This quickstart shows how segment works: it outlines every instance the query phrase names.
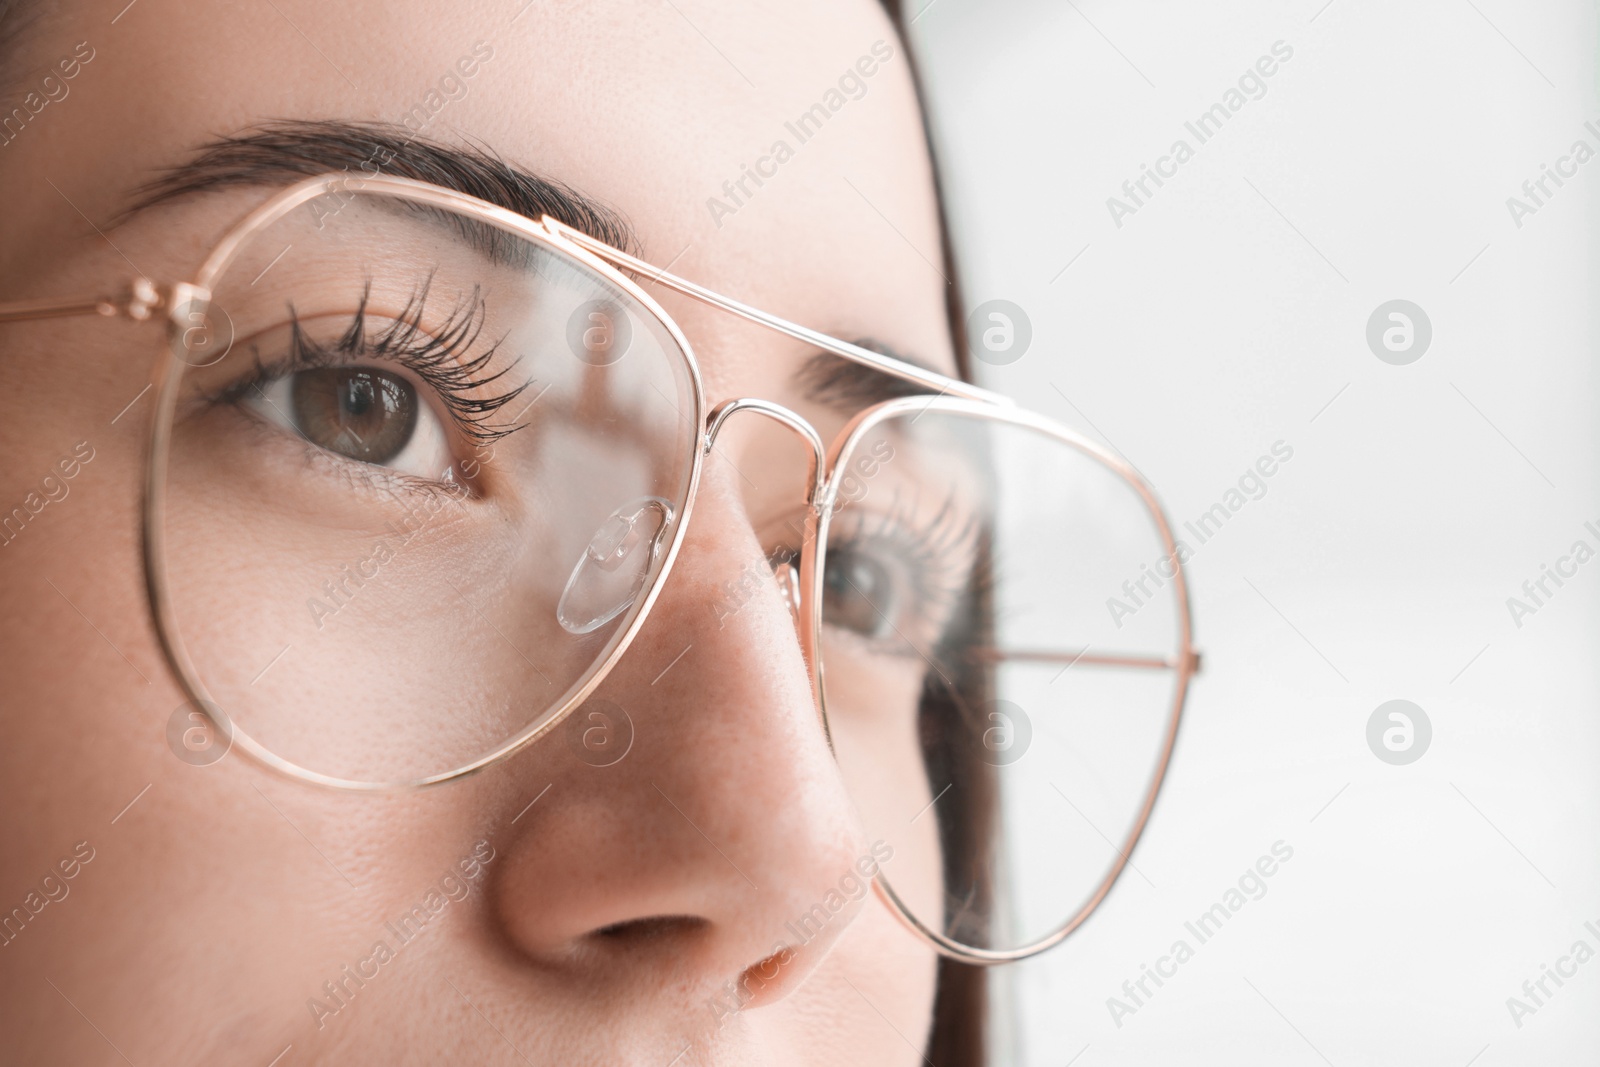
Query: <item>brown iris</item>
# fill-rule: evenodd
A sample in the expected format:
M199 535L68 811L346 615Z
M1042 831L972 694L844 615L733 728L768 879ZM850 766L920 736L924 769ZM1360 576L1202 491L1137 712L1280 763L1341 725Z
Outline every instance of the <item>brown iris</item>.
M290 390L296 427L305 438L319 447L365 463L384 464L402 452L413 436L418 416L416 393L409 383L398 377L370 367L324 367L297 372Z
M890 625L885 608L892 607L894 596L891 576L882 564L863 553L842 546L829 551L824 569L823 588L823 615L827 623L873 639L885 637Z

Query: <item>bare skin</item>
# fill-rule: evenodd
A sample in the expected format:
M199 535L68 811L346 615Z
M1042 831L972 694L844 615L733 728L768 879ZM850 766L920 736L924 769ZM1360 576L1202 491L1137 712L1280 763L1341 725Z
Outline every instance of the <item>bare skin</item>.
M807 673L785 602L766 586L723 625L709 605L765 552L759 530L794 506L801 451L759 433L731 434L705 472L694 524L672 577L638 639L599 693L635 710L631 753L608 769L585 766L555 737L472 779L408 796L345 795L287 782L234 755L203 769L176 760L166 744L167 717L185 700L161 657L145 606L136 535L153 332L126 323L93 319L0 328L0 505L22 501L80 441L93 450L60 499L0 551L0 639L6 743L0 747L0 909L11 910L87 841L68 888L0 949L0 1026L16 1063L208 1063L302 1063L916 1063L931 1020L935 960L868 894L764 980L749 978L793 919L825 896L869 849L817 723ZM397 121L482 41L492 50L458 97L429 120L426 136L447 145L472 142L611 206L630 223L644 256L719 290L841 337L874 337L952 374L935 195L905 55L882 11L864 0L834 0L802 10L737 4L541 3L275 3L208 7L144 0L123 14L71 0L32 27L8 73L23 89L85 41L94 55L0 155L0 300L98 292L132 275L185 278L221 228L269 193L242 187L174 203L107 230L134 188L216 136L281 118ZM659 296L695 344L710 397L758 396L796 407L829 436L847 414L803 399L793 378L811 352L669 295ZM866 88L729 216L706 206L880 40L893 48ZM404 912L472 856L481 861L471 889L328 1016L307 1007ZM711 999L743 979L752 995L744 1010L719 1018Z

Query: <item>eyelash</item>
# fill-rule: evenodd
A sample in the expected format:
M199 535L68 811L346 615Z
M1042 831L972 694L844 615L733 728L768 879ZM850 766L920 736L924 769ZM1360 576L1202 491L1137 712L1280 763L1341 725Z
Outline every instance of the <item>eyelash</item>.
M917 512L918 499L914 496L904 508L898 490L886 513L877 513L859 520L847 538L829 547L831 551L859 551L875 542L888 544L913 577L915 601L920 612L947 611L967 592L975 576L969 569L953 562L970 554L975 566L979 562L976 547L980 525L976 516L968 516L963 520L956 505L956 494L952 493L931 517L921 520L911 519ZM975 546L969 554L962 549L965 543ZM875 522L877 529L867 530L867 522Z
M435 333L424 332L422 325L431 280L408 300L402 312L377 334L369 337L365 322L372 280L367 279L349 325L330 346L308 337L292 303L288 308L291 337L288 356L264 365L257 349L255 374L227 389L220 399L235 401L297 371L351 364L367 359L396 363L410 370L437 394L459 432L479 446L503 438L521 427L490 425L495 414L522 394L531 383L524 382L487 397L481 391L508 376L511 366L490 374L485 373L501 348L503 337L467 360L460 357L476 345L484 327L486 304L476 286L469 300L457 305Z

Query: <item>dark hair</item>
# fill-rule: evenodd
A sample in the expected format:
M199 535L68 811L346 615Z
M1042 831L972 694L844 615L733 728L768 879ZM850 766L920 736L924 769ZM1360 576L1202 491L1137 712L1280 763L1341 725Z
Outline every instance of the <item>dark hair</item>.
M963 802L937 812L946 896L945 928L965 943L987 944L994 901L993 850L998 840L999 792L996 767L981 758L986 709L993 707L995 666L963 654L984 643L978 636L993 632L991 585L992 545L986 535L980 535L972 574L954 614L956 622L933 656L939 667L927 674L918 714L919 737L930 782L957 783ZM980 1067L984 1063L987 1014L987 969L940 958L934 1016L928 1047L934 1067Z
M931 161L941 240L943 274L948 281L946 309L959 377L971 381L970 356L966 342L962 289L949 236L948 215L946 211L935 139L932 134L925 102L920 68L915 53L909 46L901 0L879 0L899 32L902 53L909 66Z
M969 742L982 725L975 721L975 709L983 708L992 691L992 672L968 663L947 664L953 673L951 687L928 685L918 711L925 755L931 769L938 766L947 773L944 780L960 780L974 787L974 793L993 793L993 770L977 758L977 749ZM935 1067L982 1067L986 1060L987 986L986 969L941 957L938 964L934 1017L926 1052ZM936 148L925 106L919 107L932 168L941 239L943 274L950 281L946 293L946 313L959 376L970 381L972 373L964 323L964 305L951 241ZM946 855L981 856L994 841L994 806L967 804L962 823L941 825L941 843ZM990 615L982 576L989 553L980 545L979 560L962 612L969 627L988 628ZM907 24L901 0L881 0L900 36L920 106L925 101L920 68L907 40ZM954 875L986 903L991 888L978 870Z

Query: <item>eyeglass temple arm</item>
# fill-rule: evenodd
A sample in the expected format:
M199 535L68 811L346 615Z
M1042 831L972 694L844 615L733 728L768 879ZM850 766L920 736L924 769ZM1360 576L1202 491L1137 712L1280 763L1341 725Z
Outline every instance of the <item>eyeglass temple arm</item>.
M116 296L100 296L63 299L0 303L0 323L28 321L91 315L110 317L124 316L135 321L144 321L167 304L161 289L152 280L136 276L123 293Z
M790 322L708 289L634 257L545 215L541 221L548 231L611 263L673 290L840 357L869 366L898 379L933 390L940 394L1007 405L1015 404L1012 399L968 383L870 350Z
M988 663L1011 662L1060 663L1070 666L1080 663L1088 665L1140 669L1164 669L1173 670L1185 668L1191 673L1199 673L1202 665L1201 652L1193 649L1185 650L1177 659L1145 656L1110 654L1092 654L1087 651L1008 650L987 646L971 649L968 654L972 659Z

